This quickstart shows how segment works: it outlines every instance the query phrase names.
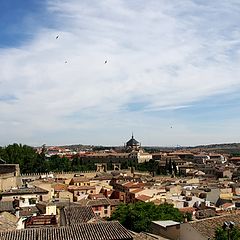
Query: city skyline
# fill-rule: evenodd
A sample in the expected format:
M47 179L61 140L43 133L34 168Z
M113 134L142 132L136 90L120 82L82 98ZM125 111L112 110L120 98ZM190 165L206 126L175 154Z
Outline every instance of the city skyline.
M240 132L238 125L240 118L239 110L240 68L240 38L239 17L240 5L236 0L203 2L197 0L173 1L136 1L132 2L120 0L112 1L107 0L99 1L28 0L21 2L15 0L0 2L0 114L0 147L15 142L38 146L43 144L52 145L81 144L104 145L122 145L134 133L134 137L141 142L143 146L183 146L207 144L240 142Z

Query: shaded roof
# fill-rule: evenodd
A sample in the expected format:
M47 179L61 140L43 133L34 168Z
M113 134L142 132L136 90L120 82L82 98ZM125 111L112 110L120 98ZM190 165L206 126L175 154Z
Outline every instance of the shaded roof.
M108 222L92 223L74 224L70 226L58 227L47 228L27 229L15 231L5 232L0 233L0 240L10 240L14 239L23 240L46 240L44 239L53 240L112 240L133 240L133 238L129 231L125 228L117 221L110 221Z
M83 177L73 177L71 180L71 182L76 183L88 182L91 180L89 178Z
M28 207L21 207L21 209L19 211L19 216L22 217L27 217L31 216L36 213L39 213L39 211L37 207L35 206L30 206Z
M69 192L71 190L75 191L82 190L93 190L97 187L93 186L81 186L69 185L68 188Z
M191 212L192 213L196 211L196 208L192 207L182 207L184 208L179 208L179 211L182 213L190 212L189 213Z
M33 216L27 219L25 223L26 224L26 228L35 228L47 226L50 227L57 226L56 216L54 215L39 215L37 216Z
M93 211L91 206L71 206L70 207L66 207L65 206L64 211L61 211L61 215L63 214L65 215L60 217L64 217L66 221L66 224L69 225L69 221L72 224L82 223L86 223L91 220L95 218L96 218L96 216Z
M102 199L98 198L100 199L81 199L78 203L82 205L83 206L98 206L107 205L111 205L109 200L106 198L100 198Z
M145 195L138 195L136 198L136 199L144 202L150 200L152 197Z
M17 224L18 218L12 214L11 214L7 212L2 212L0 215L0 232L4 231L15 230L17 226Z
M13 206L13 202L11 201L0 201L0 212L4 212L5 211L9 212L14 210Z
M0 173L0 174L4 174L15 173L17 169L18 164L1 164Z
M167 238L160 236L149 233L143 232L139 233L133 233L133 240L169 240L169 238Z
M66 184L63 184L59 183L55 185L54 184L54 188L53 186L55 192L62 191L66 191L68 187Z
M214 238L216 228L223 226L223 223L226 221L231 221L235 223L238 228L240 225L240 214L229 214L231 215L226 215L208 218L206 219L189 222L189 224L201 234L207 238Z
M33 194L47 194L48 192L48 191L39 187L35 187L25 188L26 187L22 188L12 189L2 192L1 195L3 196L16 195Z

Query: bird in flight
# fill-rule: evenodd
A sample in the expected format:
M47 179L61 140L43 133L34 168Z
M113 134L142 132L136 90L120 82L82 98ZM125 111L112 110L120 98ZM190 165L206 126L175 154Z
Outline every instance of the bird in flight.
M56 38L57 40L59 37L59 35L57 35Z
M67 61L65 61L65 64L67 64Z
M104 64L108 63L107 62L107 60L105 60Z

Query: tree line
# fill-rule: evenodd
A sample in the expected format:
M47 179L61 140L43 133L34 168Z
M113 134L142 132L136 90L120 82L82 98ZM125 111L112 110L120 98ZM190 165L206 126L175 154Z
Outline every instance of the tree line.
M21 173L35 173L44 172L75 171L88 171L95 170L95 165L91 162L83 164L78 156L74 156L71 160L65 157L61 157L57 155L52 156L47 158L45 155L44 147L41 153L37 153L35 149L32 147L25 145L15 143L4 147L0 147L0 158L4 160L7 164L19 164Z
M54 155L50 157L45 157L46 150L43 146L41 153L37 153L35 149L27 145L24 145L15 143L4 147L0 147L0 156L6 163L13 164L19 164L22 173L37 173L42 172L75 171L91 171L96 169L95 163L90 161L86 162L83 162L82 158L76 155L69 159L63 156ZM176 174L177 170L175 162L170 160L166 162L165 168L160 168L158 161L151 159L150 161L142 163L137 163L136 159L132 159L121 162L121 169L128 169L129 167L133 167L138 170L143 171L147 171L153 175L163 175ZM112 171L113 167L111 160L107 164L108 169Z
M140 163L135 166L137 170L143 171L147 171L153 175L151 176L160 175L180 175L180 173L177 167L175 160L170 159L166 159L165 164L164 166L160 166L159 163L159 161L152 159L151 158L148 162L146 161L142 163Z

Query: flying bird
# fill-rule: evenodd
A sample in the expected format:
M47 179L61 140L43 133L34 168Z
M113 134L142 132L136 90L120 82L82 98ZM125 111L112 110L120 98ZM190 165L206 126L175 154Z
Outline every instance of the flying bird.
M106 59L104 63L105 63L106 65L107 61Z
M68 61L65 61L65 65L67 62Z
M59 35L57 35L56 38L57 40L59 37Z

